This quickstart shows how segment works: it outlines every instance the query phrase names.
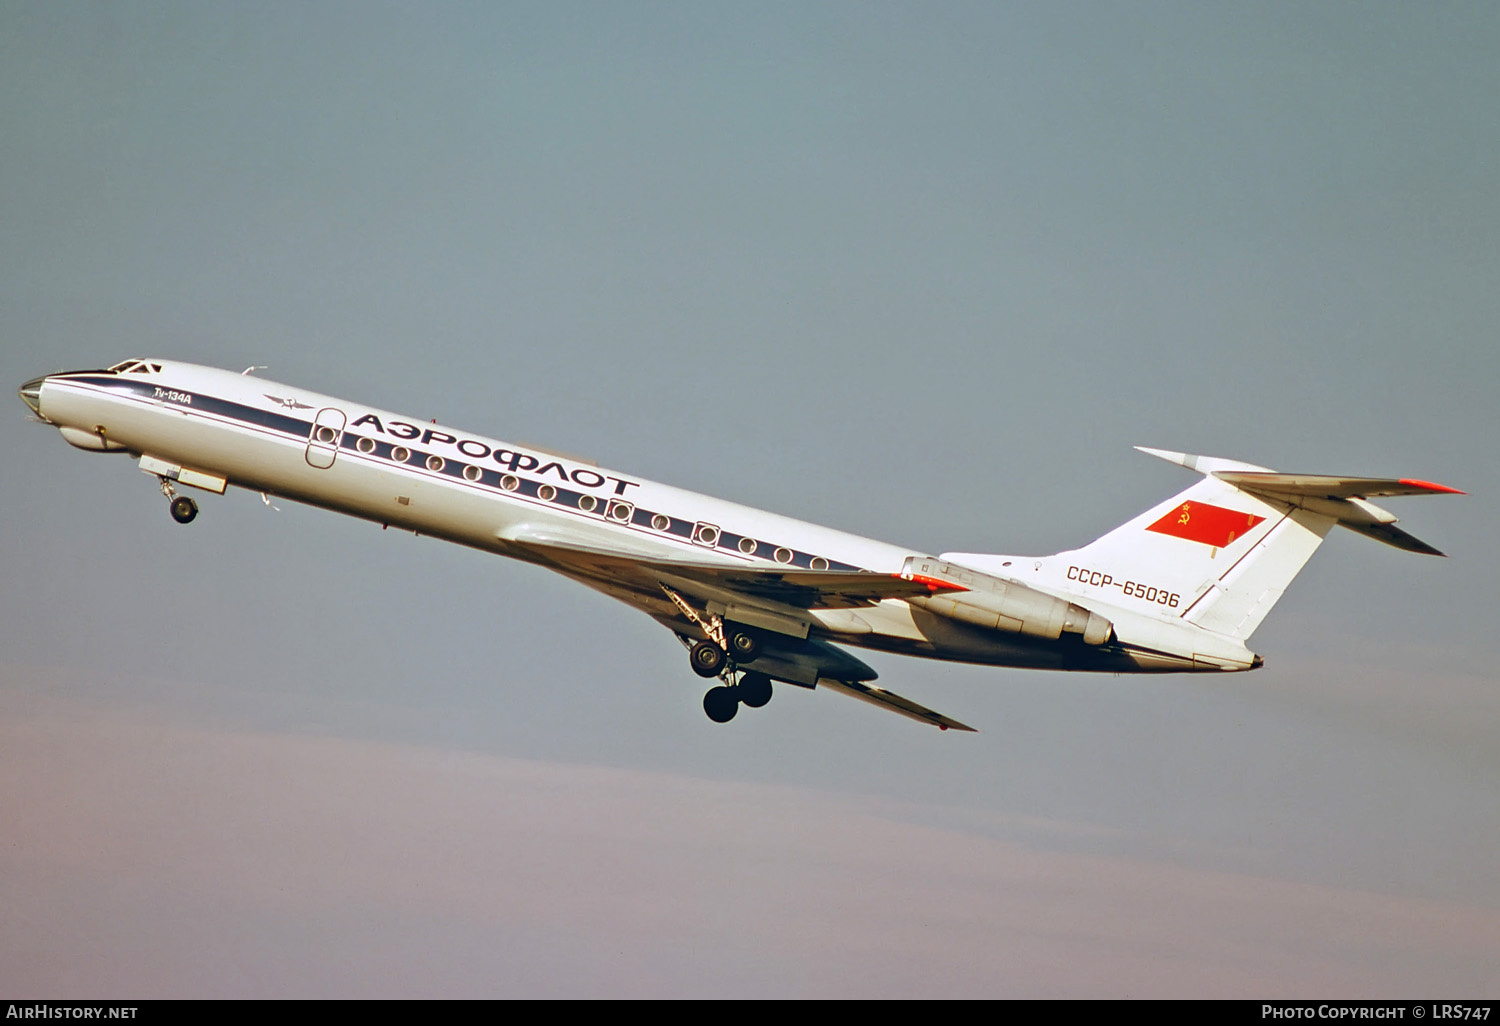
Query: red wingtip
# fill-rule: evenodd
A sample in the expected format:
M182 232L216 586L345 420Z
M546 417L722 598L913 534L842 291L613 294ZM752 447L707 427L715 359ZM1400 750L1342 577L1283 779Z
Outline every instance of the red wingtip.
M1439 484L1415 479L1400 479L1401 485L1421 488L1436 493L1459 494L1468 494L1464 491Z

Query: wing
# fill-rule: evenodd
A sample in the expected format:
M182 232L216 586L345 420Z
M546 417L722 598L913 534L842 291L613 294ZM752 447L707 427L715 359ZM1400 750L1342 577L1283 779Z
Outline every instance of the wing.
M727 594L738 599L799 610L871 607L883 599L927 595L941 588L963 590L960 586L940 581L861 571L812 570L750 567L731 563L685 560L663 555L658 550L622 545L601 546L591 537L580 537L556 527L538 528L524 524L501 533L501 540L525 551L526 558L566 572L635 585L650 593L658 593L661 582L710 601Z
M700 637L667 601L665 587L733 620L768 629L763 653L753 667L777 679L810 687L820 685L918 721L947 730L974 731L971 727L886 690L864 683L878 676L871 667L834 645L810 636L809 610L858 608L873 605L884 599L930 594L936 589L953 585L862 571L820 571L756 567L680 559L625 542L619 547L605 547L560 528L523 525L506 530L500 537L513 554L570 576L641 608L690 643Z
M826 687L896 713L911 719L935 725L941 730L952 729L967 732L977 732L975 728L966 725L886 690L860 682L844 682L825 678L820 682Z

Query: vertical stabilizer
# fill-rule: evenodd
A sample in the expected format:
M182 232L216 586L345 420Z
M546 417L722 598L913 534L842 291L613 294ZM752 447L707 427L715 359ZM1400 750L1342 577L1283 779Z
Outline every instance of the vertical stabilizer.
M1242 641L1250 636L1326 536L1336 519L1244 492L1214 474L1265 472L1265 468L1230 460L1146 448L1142 450L1205 475L1198 482L1086 546L1058 557L1072 557L1069 564L1090 570L1090 581L1097 566L1112 582L1105 590L1119 589L1128 606L1169 619L1180 619ZM1144 587L1144 594L1160 600L1143 607L1136 592Z
M1372 496L1460 493L1455 489L1422 480L1282 474L1249 463L1144 447L1142 451L1201 473L1201 480L1085 546L1033 562L1037 584L1076 597L1085 607L1092 600L1166 621L1184 622L1242 642L1254 632L1336 523L1406 551L1442 555L1438 550L1393 526L1398 518L1367 500ZM1013 558L951 552L943 557L1003 574Z

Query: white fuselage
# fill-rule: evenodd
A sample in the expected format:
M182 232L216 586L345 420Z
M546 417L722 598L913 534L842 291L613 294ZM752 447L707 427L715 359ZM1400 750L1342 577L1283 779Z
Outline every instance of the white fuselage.
M154 359L132 371L67 373L38 380L38 413L79 447L144 455L143 470L167 464L185 469L180 483L239 486L505 555L533 559L516 537L541 533L646 559L682 560L766 569L856 571L900 576L912 560L937 557L634 477L530 446L508 443L241 373ZM1216 665L1194 664L1194 654L1208 649L1200 631L1180 642L1177 627L1121 609L1106 609L1119 638L1107 646L1062 646L941 617L901 599L886 599L866 608L810 610L814 635L845 643L965 661L1005 665L1123 671L1245 668L1250 658L1240 645ZM576 573L578 579L639 608L678 632L678 612L663 595ZM1058 588L1048 593L1078 601Z

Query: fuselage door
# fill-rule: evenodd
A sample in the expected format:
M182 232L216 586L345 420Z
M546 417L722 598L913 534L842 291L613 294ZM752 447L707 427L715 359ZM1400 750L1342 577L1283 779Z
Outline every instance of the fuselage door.
M324 408L318 412L313 423L306 452L306 460L311 466L321 469L330 468L334 463L347 419L344 412L336 408Z

